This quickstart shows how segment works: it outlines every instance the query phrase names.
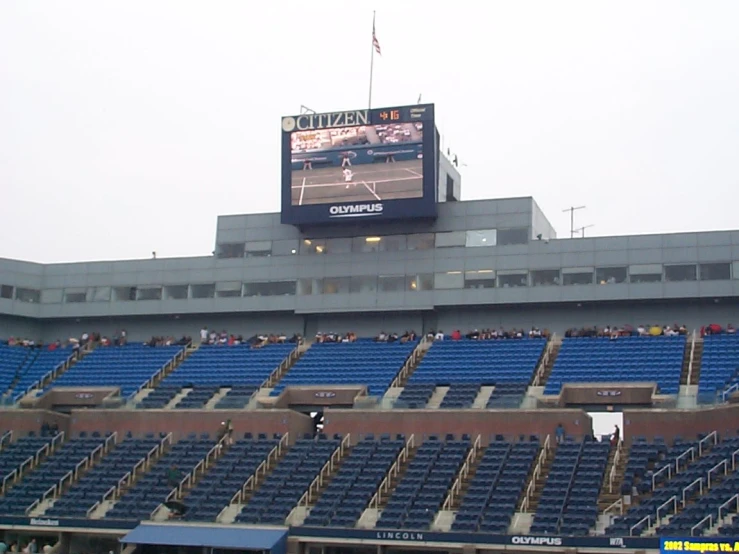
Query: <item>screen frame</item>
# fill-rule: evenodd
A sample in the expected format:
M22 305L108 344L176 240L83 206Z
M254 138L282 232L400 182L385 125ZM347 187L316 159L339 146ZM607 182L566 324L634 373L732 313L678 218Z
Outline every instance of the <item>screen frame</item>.
M396 111L401 114L401 118L393 123L412 123L418 121L423 122L422 153L423 182L421 197L365 202L336 202L296 206L292 204L292 133L298 129L289 129L290 125L284 124L291 119L296 120L301 116L284 116L281 137L282 156L281 161L282 170L281 223L293 225L313 225L351 223L367 223L392 220L428 218L435 218L437 214L437 201L439 166L439 134L435 124L434 104L417 105L338 112L327 114L311 114L314 118L359 112L367 112L368 125L380 125L386 122L381 119L380 114ZM333 128L354 127L363 123L338 126ZM351 213L338 215L334 212L342 209Z

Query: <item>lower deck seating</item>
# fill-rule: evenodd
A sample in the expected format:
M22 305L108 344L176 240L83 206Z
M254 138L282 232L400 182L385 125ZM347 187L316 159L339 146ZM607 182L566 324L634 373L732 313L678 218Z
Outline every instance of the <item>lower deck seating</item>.
M169 470L174 470L183 476L190 471L202 460L215 445L216 441L206 434L198 438L193 435L187 437L174 444L169 451L162 455L149 471L140 478L135 483L105 515L105 519L146 520L158 506L164 502L167 496L175 487L168 476Z
M516 507L540 448L539 442L527 442L511 443L504 441L491 442L487 448L453 522L452 531L475 532L481 531L491 533L504 534L508 532Z
M388 436L376 440L370 436L360 441L353 449L349 456L344 460L340 469L309 514L304 525L343 527L353 527L361 516L405 444L405 439L401 436L393 440Z
M52 445L53 436L25 436L4 446L0 453L0 483L7 476L17 469L31 457L36 456L42 448Z
M264 436L254 439L249 435L229 447L227 452L220 457L211 468L183 500L188 509L183 518L188 521L214 522L219 514L230 502L233 497L277 445L280 437L270 438Z
M61 517L73 517L84 518L89 510L97 503L101 501L103 497L111 488L116 486L123 477L134 469L139 462L160 445L160 438L149 437L140 439L128 439L119 444L88 472L65 492L63 496L56 500L53 506L45 512L44 516Z
M409 465L406 473L393 492L377 523L377 528L408 529L427 529L442 505L470 448L470 440L457 440L439 441L432 438L422 444Z
M235 517L238 523L284 525L287 517L341 442L338 438L330 439L320 436L314 439L310 438L299 439L277 465L263 484L259 487L243 510Z
M79 463L90 457L94 450L101 447L106 439L100 437L78 438L67 441L57 450L50 455L2 497L0 497L0 513L6 514L23 515L36 501L40 501L44 494L69 472L74 470Z
M257 391L259 387L248 385L239 385L232 388L219 400L215 406L216 409L243 409L248 405L251 399Z
M699 397L705 401L713 401L726 389L739 382L739 334L708 335L704 339L699 382Z

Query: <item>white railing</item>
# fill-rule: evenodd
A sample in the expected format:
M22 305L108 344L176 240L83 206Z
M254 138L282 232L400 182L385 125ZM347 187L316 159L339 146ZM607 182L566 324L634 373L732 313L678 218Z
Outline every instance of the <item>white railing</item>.
M658 507L657 508L655 513L656 521L660 521L664 517L671 514L676 514L678 511L678 499L676 495L674 495ZM668 508L672 508L672 512L668 512L663 514L663 510Z
M696 340L696 330L693 330L691 339L690 350L689 364L688 369L688 373L686 385L691 385L692 376L694 361L695 348Z
M613 484L617 472L617 468L620 458L622 450L623 440L619 439L616 451L614 457L613 464L609 473L609 493L613 493Z
M372 508L379 508L379 506L384 494L388 495L392 478L399 474L401 464L408 460L410 450L415 446L415 436L411 435L407 441L405 446L400 452L373 496L368 506Z
M712 515L707 515L696 524L690 528L690 536L695 536L695 531L699 528L701 527L704 522L708 521L708 528L712 527L713 525L713 519Z
M713 478L712 480L712 475L717 471L723 467L723 474L726 475L729 473L729 460L725 459L720 462L710 469L708 471L706 475L707 484L707 488L711 489Z
M132 469L125 474L118 480L117 484L111 487L102 495L101 499L97 501L87 510L86 515L89 518L94 511L99 507L102 502L115 499L121 496L123 488L131 485L135 478L143 472L148 471L154 461L163 453L167 445L171 445L172 441L172 433L169 433L143 457L136 463Z
M641 526L641 524L646 522L646 526L647 528L651 527L652 523L652 515L647 515L630 527L629 532L629 536L633 536L635 530Z
M282 377L287 369L291 367L302 355L305 351L303 347L305 343L302 339L297 342L296 346L289 354L286 358L281 361L277 368L274 369L270 375L260 386L260 388L272 388Z
M732 453L731 458L732 471L736 471L738 468L737 469L737 465L739 462L739 448Z
M339 446L332 454L330 458L323 467L299 501L297 506L308 506L316 498L318 493L328 477L334 470L343 457L350 446L351 442L350 436L348 433L342 440Z
M718 521L722 521L728 514L733 513L739 513L739 494L735 494L718 508Z
M532 386L540 386L542 382L547 366L551 359L555 346L561 344L561 340L558 339L556 333L553 333L549 339L542 355L542 357L535 374Z
M5 445L9 444L12 440L13 431L12 430L10 431L6 431L0 438L0 451Z
M603 515L610 514L618 510L619 515L624 513L624 503L622 498L620 498L603 510Z
M542 468L548 456L548 452L551 447L551 435L547 435L539 455L526 491L524 499L522 503L520 512L525 513L528 511L532 497L535 491L537 478L541 475Z
M726 402L728 397L739 390L739 382L738 382L725 389L722 393L722 402Z
M270 452L265 460L261 463L250 477L246 481L241 488L232 498L229 505L238 504L244 502L249 492L254 490L260 485L260 477L264 476L269 472L271 468L280 458L284 449L286 449L289 441L289 432L282 436L278 443ZM218 517L220 518L221 514L228 507L224 507Z
M469 451L465 461L456 478L443 504L442 510L451 510L454 502L460 494L461 487L464 481L468 476L475 459L481 447L481 436L478 435Z
M185 346L185 347L177 351L178 352L153 374L151 378L137 388L135 392L130 395L129 398L133 398L137 394L144 388L154 388L157 383L161 382L166 375L180 363L184 360L189 346Z
M704 490L704 480L701 476L689 484L682 489L682 505L684 508L687 504L689 494L694 490L696 483L698 486L699 496L703 494Z
M714 430L705 437L698 442L698 450L699 456L703 456L704 444L706 442L706 448L711 446L715 446L719 441L718 436L716 431Z
M401 369L389 387L394 388L399 387L401 382L408 376L411 371L425 354L432 345L432 341L429 340L427 336L424 336L409 356Z

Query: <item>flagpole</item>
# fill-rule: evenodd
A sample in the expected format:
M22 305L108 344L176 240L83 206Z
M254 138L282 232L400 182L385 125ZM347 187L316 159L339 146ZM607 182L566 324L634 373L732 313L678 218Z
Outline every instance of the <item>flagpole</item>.
M370 64L369 87L369 92L368 109L371 109L372 105L373 72L374 60L375 46L374 42L375 36L375 22L376 12L373 10L372 42L371 40L371 60Z

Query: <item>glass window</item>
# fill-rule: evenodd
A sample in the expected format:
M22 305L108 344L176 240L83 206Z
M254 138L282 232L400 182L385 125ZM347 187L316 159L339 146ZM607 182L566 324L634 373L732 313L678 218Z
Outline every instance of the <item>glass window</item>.
M221 298L226 298L241 297L242 293L242 282L220 282L216 284L216 297Z
M113 290L113 297L115 301L132 301L136 300L137 291L136 287L115 287Z
M525 228L514 228L510 229L497 229L497 244L501 246L504 245L508 245L527 244L529 241L529 231Z
M14 287L9 285L0 285L0 298L7 299L13 299Z
M244 257L245 247L245 243L230 243L226 244L220 244L218 247L218 257L223 259L232 258L240 258Z
M596 282L601 285L625 283L627 280L627 276L628 272L626 267L607 267L605 268L596 268Z
M562 278L563 280L563 285L567 286L576 285L589 285L593 284L594 280L594 272L589 270L590 271L586 271L582 271L568 272L563 272Z
M434 286L434 278L433 274L420 274L415 276L409 276L409 289L413 291L426 291L433 290Z
M167 286L164 289L165 298L171 300L183 300L188 298L188 285L173 285Z
M700 264L700 279L705 281L718 280L731 280L731 263L727 262L725 263L710 263Z
M316 295L322 293L322 281L319 279L315 279L306 278L302 279L299 279L297 284L298 294L301 295Z
M404 235L394 235L390 236L381 237L380 247L380 251L387 252L394 252L403 251L407 250L407 237Z
M433 233L427 233L423 234L413 234L407 236L407 250L426 250L434 248L435 241L435 237Z
M694 264L682 264L678 265L665 265L665 280L668 282L674 282L697 281L697 266Z
M215 284L196 284L190 286L191 298L196 299L200 299L213 298L215 295Z
M434 289L460 289L464 287L464 276L462 271L450 271L443 273L436 273L434 277Z
M291 255L296 255L298 251L299 246L299 242L296 240L281 240L277 241L272 241L272 254L276 256Z
M39 303L41 294L40 290L27 288L22 288L18 287L16 290L16 300L23 302L30 303Z
M465 271L465 277L464 288L469 289L473 289L496 288L496 278L494 270L490 269L485 270Z
M250 297L273 296L291 296L296 294L296 281L287 280L285 281L259 282L248 282L244 283L244 297ZM309 284L306 286L311 287L312 284L310 279L303 279ZM310 290L306 293L305 289L301 289L301 294L311 294Z
M739 261L735 261L732 265L733 265L733 270L732 274L734 279L739 279Z
M270 282L244 282L243 295L246 297L252 297L271 296L270 291Z
M544 270L535 270L531 271L531 283L533 287L542 286L554 286L562 284L561 283L560 269L546 269Z
M326 240L325 243L326 249L325 253L332 254L344 254L352 252L352 238L332 238Z
M98 287L92 287L88 288L87 293L89 302L109 302L111 299L112 288L108 286L100 286Z
M351 282L350 277L328 277L323 279L323 294L342 294L350 292Z
M147 287L145 288L139 288L138 290L137 299L143 301L162 300L162 287Z
M87 292L85 288L69 288L64 290L64 299L65 303L83 303L87 302Z
M520 272L508 273L502 274L498 273L498 287L503 288L526 287L528 284L528 276L527 272L524 271Z
M46 304L54 304L61 303L63 299L63 289L43 289L41 296L41 303Z
M407 284L407 280L406 276L381 276L378 277L378 289L382 292L402 292L406 290Z
M300 245L300 253L310 255L317 255L324 254L326 250L326 245L324 240L318 239L304 239Z
M272 255L272 241L253 241L245 243L245 253L246 257L268 257Z
M272 282L272 288L273 296L294 296L296 293L296 281L292 280L287 280L285 281L280 281Z
M355 237L352 241L352 251L356 253L371 253L380 251L380 244L383 240L382 237L376 236L369 236L367 237Z
M350 293L373 293L377 291L377 276L355 276L351 277L350 286Z
M466 232L462 231L458 231L456 232L452 232L436 233L435 244L436 248L449 247L461 247L465 246L466 240Z
M466 232L466 240L465 247L490 247L496 245L497 235L497 231L494 229L490 230L475 230Z
M629 266L629 281L634 284L645 283L650 283L661 282L663 270L661 264L638 264L636 265Z

